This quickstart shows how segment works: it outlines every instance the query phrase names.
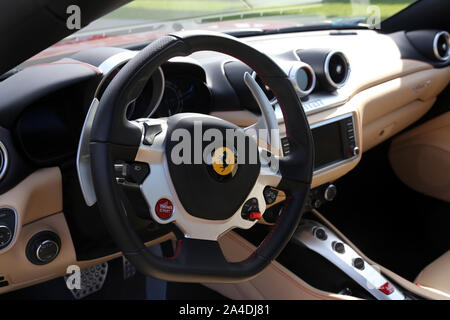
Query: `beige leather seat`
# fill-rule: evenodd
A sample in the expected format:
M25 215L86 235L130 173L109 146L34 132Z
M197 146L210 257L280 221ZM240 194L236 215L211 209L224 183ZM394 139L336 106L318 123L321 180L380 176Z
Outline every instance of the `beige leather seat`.
M432 290L437 290L446 295L450 298L450 250L449 250L422 270L415 280L416 284L422 287Z
M417 191L444 201L450 202L450 111L449 111L429 121L402 134L393 140L390 149L389 158L393 169L397 176L408 186Z

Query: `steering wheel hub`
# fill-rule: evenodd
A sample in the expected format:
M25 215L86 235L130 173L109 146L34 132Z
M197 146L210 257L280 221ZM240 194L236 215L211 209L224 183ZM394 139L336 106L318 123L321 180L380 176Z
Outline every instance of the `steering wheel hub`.
M212 220L225 220L231 218L243 203L254 186L260 172L260 165L257 145L255 140L247 136L242 129L226 121L212 117L193 114L180 114L169 118L167 122L169 127L166 140L166 153L169 172L172 182L183 208L191 215L198 218ZM211 176L211 166L215 174ZM240 150L236 153L231 150ZM253 158L249 155L253 154Z

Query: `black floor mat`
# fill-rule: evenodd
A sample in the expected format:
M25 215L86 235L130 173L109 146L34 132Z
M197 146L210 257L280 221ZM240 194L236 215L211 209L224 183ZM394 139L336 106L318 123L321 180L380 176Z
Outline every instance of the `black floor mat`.
M106 300L110 299L119 300L138 300L146 298L145 277L137 272L133 277L126 280L123 279L122 258L109 261L108 273L103 288L99 291L92 294L84 298L86 300ZM63 278L57 278L43 283L5 294L0 295L0 300L74 300L73 296L67 288Z
M123 277L122 258L109 261L108 273L103 288L99 291L92 294L84 298L84 300L143 300L147 298L146 293L146 277L137 272L132 278L124 280ZM58 278L43 283L19 290L0 295L0 300L75 300L67 288L63 278ZM171 283L167 283L166 296L167 300L225 300L227 298L212 290L200 284Z
M216 292L200 284L192 283L187 283L169 282L167 285L167 291L166 295L168 300L227 300L229 299Z
M402 183L395 175L388 161L388 154L389 142L375 148L364 154L360 163L356 168L335 183L338 189L338 195L335 201L324 206L319 211L323 214L370 258L406 278L412 281L423 268L450 248L450 235L448 228L450 221L450 204L424 195L414 191Z

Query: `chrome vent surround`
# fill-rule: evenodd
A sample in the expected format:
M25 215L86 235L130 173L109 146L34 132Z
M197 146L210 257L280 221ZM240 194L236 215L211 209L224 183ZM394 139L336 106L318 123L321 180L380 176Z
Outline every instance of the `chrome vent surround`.
M314 71L311 66L305 63L299 62L295 62L291 68L288 74L289 77L292 81L296 90L300 97L308 96L314 89L316 84L316 76Z
M434 54L438 60L443 61L447 61L450 57L450 34L446 31L442 31L437 33L436 34L433 41L433 50Z
M6 171L8 164L8 157L6 148L2 142L0 140L0 180L3 178L6 173Z
M330 51L326 57L325 61L324 70L325 76L330 85L336 89L341 88L345 84L348 79L350 72L350 66L346 57L342 52L336 51Z

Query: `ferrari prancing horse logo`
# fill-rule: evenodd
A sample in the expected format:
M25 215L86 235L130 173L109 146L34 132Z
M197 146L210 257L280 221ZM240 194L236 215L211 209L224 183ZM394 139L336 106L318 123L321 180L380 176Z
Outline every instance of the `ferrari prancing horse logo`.
M225 176L235 172L235 169L237 166L235 153L227 147L220 147L214 151L212 158L212 165L215 172L220 175Z

